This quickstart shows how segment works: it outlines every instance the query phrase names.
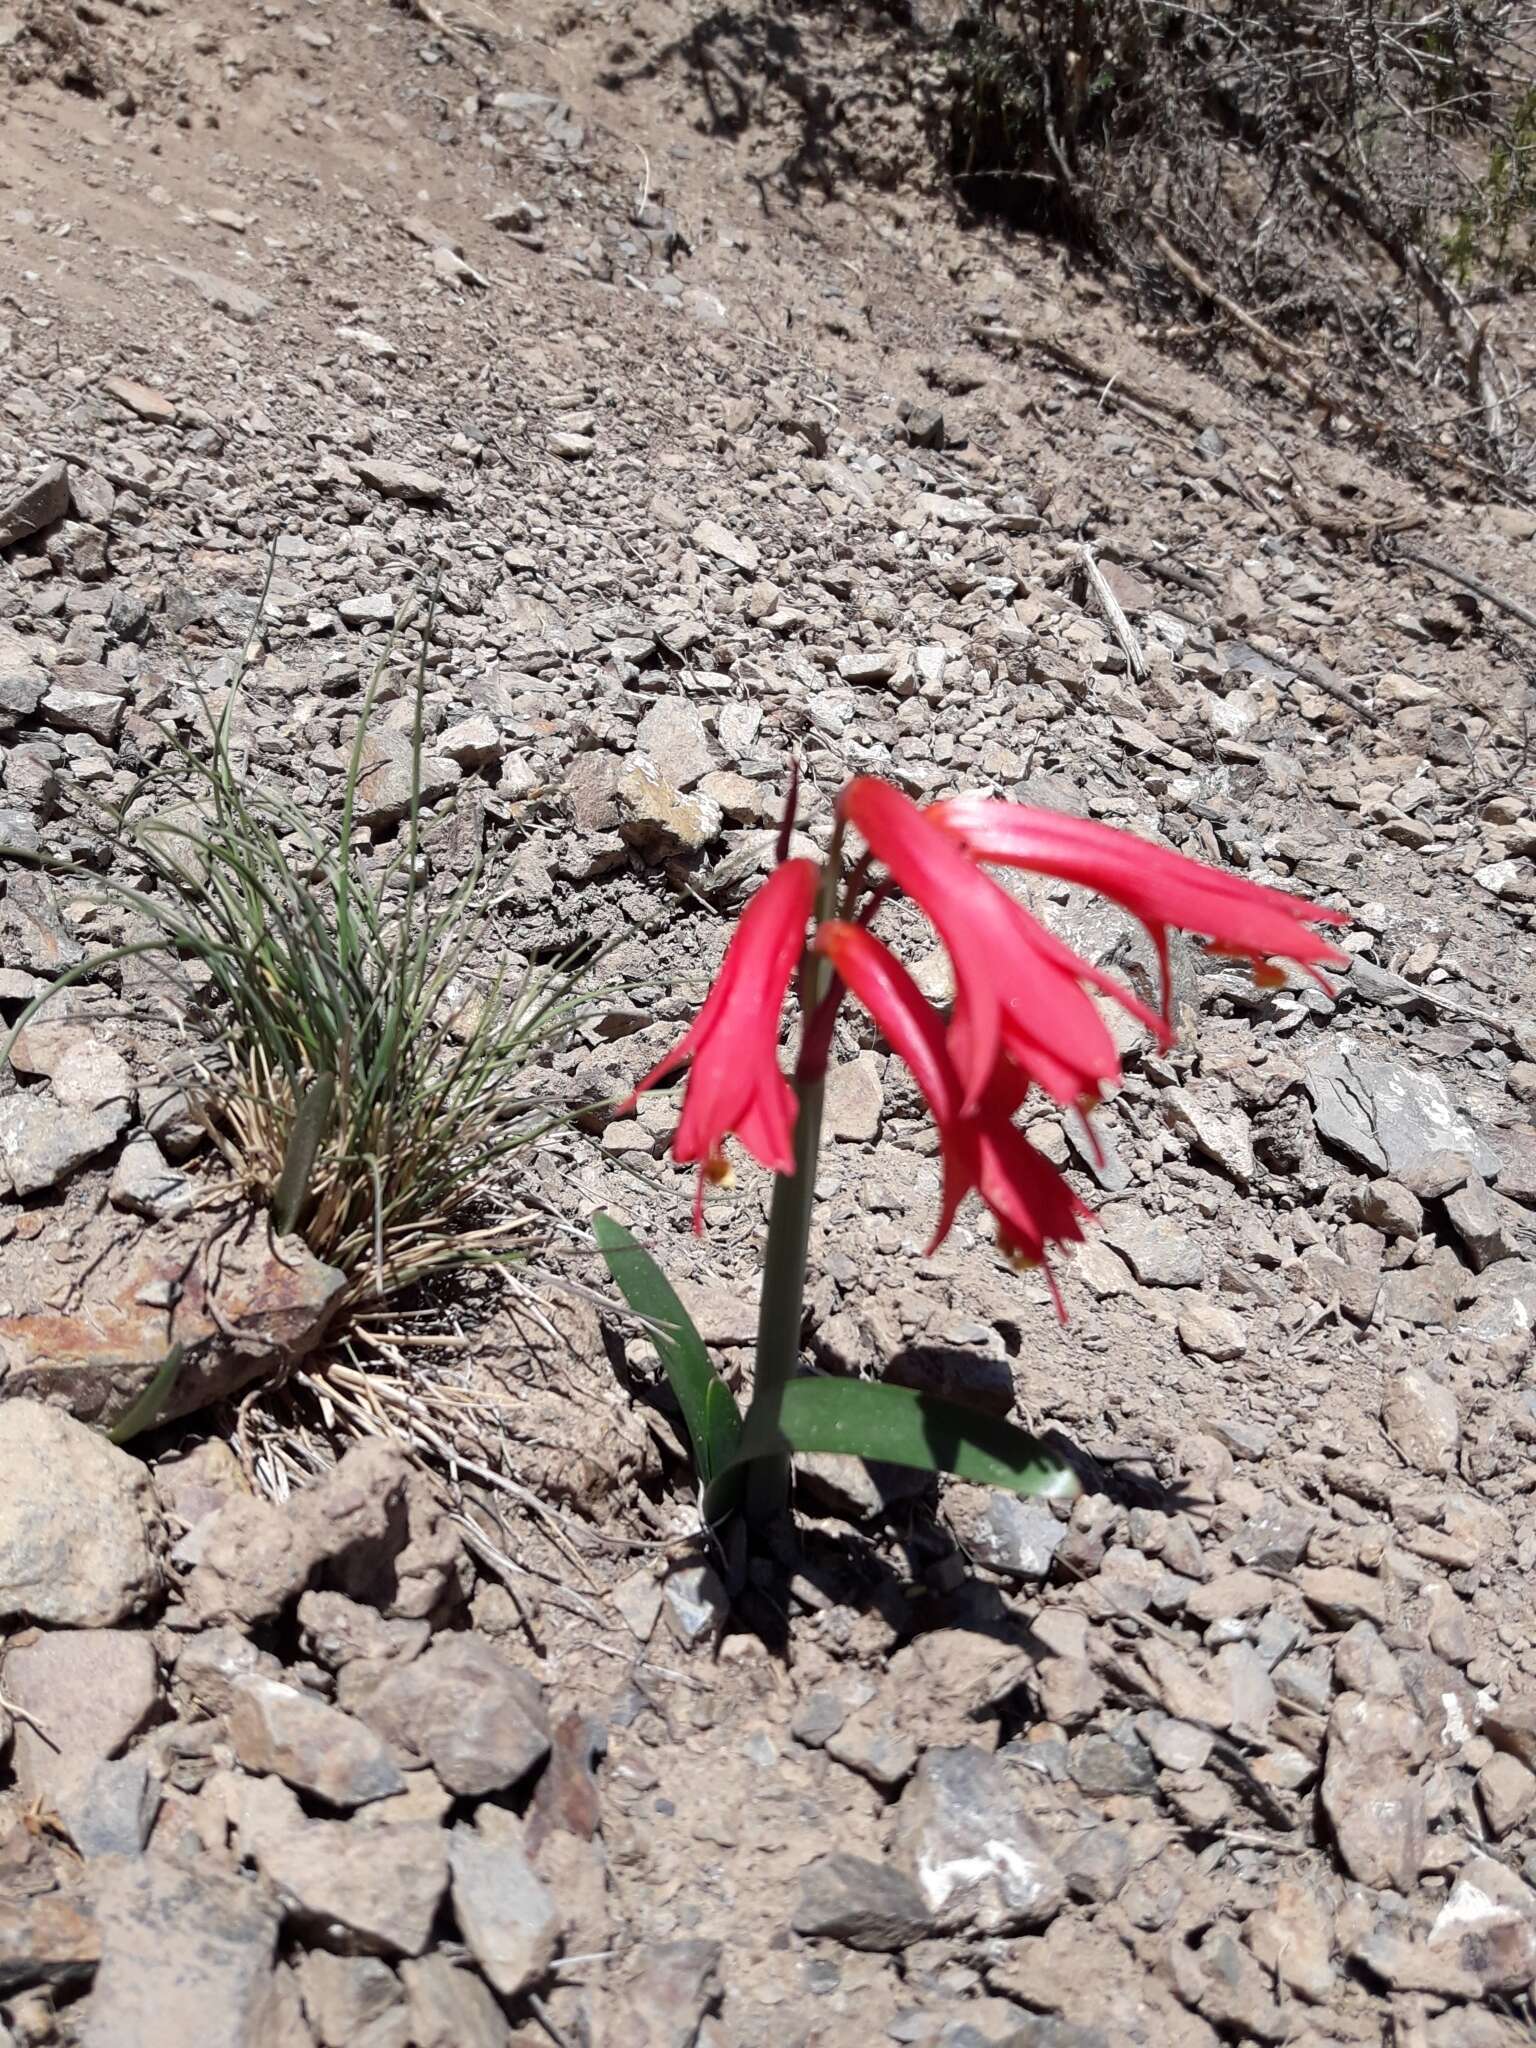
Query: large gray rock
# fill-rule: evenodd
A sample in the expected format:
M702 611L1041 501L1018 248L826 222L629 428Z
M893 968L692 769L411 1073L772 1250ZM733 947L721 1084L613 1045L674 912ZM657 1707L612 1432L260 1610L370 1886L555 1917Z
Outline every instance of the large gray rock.
M69 485L66 464L62 461L54 461L29 483L9 490L0 500L0 549L6 548L41 531L63 518L69 507Z
M403 1791L404 1780L379 1736L353 1717L291 1685L258 1673L236 1681L226 1717L230 1742L242 1766L251 1771L273 1775L337 1808L353 1808Z
M1426 1794L1414 1771L1425 1747L1422 1724L1411 1708L1397 1701L1345 1692L1336 1699L1330 1716L1321 1797L1345 1868L1359 1883L1409 1894L1416 1883L1427 1847Z
M154 1644L143 1630L98 1629L58 1629L21 1640L8 1649L0 1666L0 1691L22 1714L17 1723L11 1762L22 1798L55 1807L101 1762L117 1757L154 1717L162 1695Z
M145 1468L102 1436L59 1410L26 1400L8 1399L0 1402L0 1614L71 1628L110 1627L142 1609L159 1590L160 1576L154 1548L159 1525Z
M447 1635L408 1665L390 1670L357 1712L408 1760L429 1762L446 1788L460 1797L479 1797L517 1785L550 1753L549 1723L537 1680L479 1635Z
M110 1147L128 1124L129 1112L126 1103L114 1103L93 1112L65 1106L42 1090L29 1090L0 1100L0 1191L26 1197L63 1185L84 1165Z
M1362 1055L1347 1038L1334 1038L1306 1070L1305 1078L1318 1134L1365 1169L1411 1182L1440 1154L1462 1155L1486 1179L1498 1175L1498 1154L1453 1101L1444 1083L1434 1073Z
M462 1825L454 1830L450 1851L451 1893L455 1915L468 1949L494 1989L504 1997L516 1997L537 1984L546 1973L559 1945L559 1921L554 1899L527 1859L511 1816L489 1816L502 1822L493 1835Z
M101 1963L79 2033L82 2048L166 2048L181 2041L202 2048L262 2048L279 1914L271 1898L253 1882L148 1856L98 1861L95 1900L101 1939Z
M851 1948L881 1952L898 1950L926 1937L933 1930L933 1920L923 1896L911 1878L898 1869L847 1852L835 1851L818 1857L803 1867L800 1874L801 1895L790 1924L799 1934L829 1937Z
M182 1345L181 1367L163 1397L159 1418L171 1420L241 1390L252 1381L299 1361L318 1343L346 1281L341 1273L317 1260L296 1237L274 1242L266 1217L253 1214L243 1223L219 1232L215 1255L205 1255L210 1233L206 1221L193 1216L138 1232L114 1231L92 1248L90 1315L64 1313L48 1299L48 1269L24 1260L24 1248L0 1247L0 1290L13 1310L0 1324L0 1381L7 1391L59 1403L83 1418L108 1426L120 1419L153 1381L172 1342ZM5 1112L18 1098L0 1104L0 1147L5 1142ZM56 1112L77 1125L77 1112Z
M970 1746L930 1749L924 1754L897 1810L892 1849L897 1862L911 1872L937 1930L973 1929L982 1934L1006 1934L1046 1925L1066 1902L1066 1885L1050 1851L1032 1824L1021 1795L1020 1781L996 1755Z

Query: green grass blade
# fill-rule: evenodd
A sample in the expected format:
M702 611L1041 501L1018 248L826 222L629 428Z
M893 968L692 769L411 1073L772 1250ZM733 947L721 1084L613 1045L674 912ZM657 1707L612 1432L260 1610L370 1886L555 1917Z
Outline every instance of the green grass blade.
M749 1418L736 1452L736 1462L791 1452L839 1453L935 1472L1028 1495L1071 1500L1082 1490L1073 1467L1034 1437L1007 1422L953 1401L887 1383L827 1378L803 1378L785 1388L779 1427Z
M648 1322L648 1332L660 1355L687 1425L700 1482L706 1489L733 1460L741 1425L736 1401L711 1364L701 1337L657 1263L615 1219L601 1212L592 1219L592 1230L612 1277L631 1308Z
M302 1099L290 1135L273 1204L274 1228L278 1236L288 1236L295 1228L304 1205L315 1163L327 1130L336 1092L334 1075L322 1074L311 1082Z
M110 1442L120 1446L154 1426L171 1394L182 1364L184 1353L184 1346L177 1342L171 1348L145 1389L107 1433Z

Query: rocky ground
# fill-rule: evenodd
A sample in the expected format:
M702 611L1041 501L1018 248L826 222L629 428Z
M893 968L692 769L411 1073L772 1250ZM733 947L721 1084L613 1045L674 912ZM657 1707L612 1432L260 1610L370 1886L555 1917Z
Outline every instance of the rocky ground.
M133 961L64 998L18 1041L0 1095L0 1393L0 1838L0 2045L237 2048L760 2048L1094 2048L1239 2042L1512 2048L1536 2028L1535 1195L1531 666L1536 518L1445 459L1414 483L1379 466L1348 422L1305 420L1237 347L1191 367L1127 324L1108 281L958 219L918 175L924 138L876 23L698 24L661 0L472 18L347 1L174 11L11 1L0 28L0 838L100 863L99 804L125 796L255 649L234 726L243 762L317 810L337 802L356 700L413 588L441 579L428 663L428 867L451 879L480 848L508 955L602 940L616 995L559 1056L549 1087L574 1103L621 1096L694 1007L771 844L792 753L815 840L848 773L873 768L923 797L977 786L1091 815L1349 909L1353 966L1337 991L1265 991L1191 947L1175 960L1185 1037L1167 1057L1133 1037L1097 1167L1049 1118L1031 1128L1096 1203L1103 1226L1065 1275L1067 1327L970 1220L926 1263L938 1174L916 1094L853 1017L833 1077L806 1346L817 1365L940 1386L1071 1437L1106 1476L1071 1512L809 1460L798 1482L806 1549L769 1632L726 1613L648 1346L585 1298L470 1291L402 1447L400 1387L310 1355L310 1403L224 1409L121 1450L99 1432L178 1335L204 1399L311 1351L335 1282L233 1225L211 1247L172 1002ZM528 1190L569 1226L607 1206L657 1249L730 1369L747 1367L765 1186L748 1171L693 1239L665 1092L550 1143ZM121 931L120 912L12 863L0 894L0 1016ZM363 781L369 827L387 860L400 819L408 627ZM1042 905L1075 945L1135 980L1149 963L1124 921L1061 889ZM938 993L943 959L902 910L889 919ZM1085 541L1131 625L1117 636L1087 573Z

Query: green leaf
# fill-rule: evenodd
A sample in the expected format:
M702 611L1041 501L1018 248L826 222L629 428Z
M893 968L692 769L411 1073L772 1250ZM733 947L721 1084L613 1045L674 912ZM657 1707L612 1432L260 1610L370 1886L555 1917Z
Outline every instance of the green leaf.
M1081 1482L1071 1466L1037 1439L1009 1423L959 1403L892 1384L828 1378L802 1378L785 1388L777 1430L769 1420L750 1417L735 1454L740 1462L786 1451L836 1453L950 1474L969 1481L997 1486L1020 1494L1069 1499L1081 1492Z
M107 1433L110 1442L119 1446L154 1426L170 1396L181 1367L184 1351L182 1344L176 1343L171 1348L145 1389Z
M293 1123L273 1204L274 1228L280 1238L293 1232L307 1200L310 1180L327 1128L336 1091L335 1076L322 1073L311 1082L303 1097Z
M659 1266L623 1226L604 1212L593 1217L592 1230L612 1277L632 1309L645 1320L684 1416L701 1485L707 1489L734 1460L741 1427L740 1415L734 1398L711 1364L705 1346L689 1316Z

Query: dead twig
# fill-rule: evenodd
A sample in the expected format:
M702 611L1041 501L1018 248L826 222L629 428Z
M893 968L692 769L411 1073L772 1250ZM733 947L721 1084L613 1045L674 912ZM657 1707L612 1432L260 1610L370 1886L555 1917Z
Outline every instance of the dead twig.
M1422 568L1445 578L1495 606L1532 629L1536 629L1536 610L1500 591L1483 580L1419 546L1401 543L1391 550L1392 558L1413 562Z
M1088 584L1133 675L1139 681L1147 675L1147 663L1138 638L1095 558L1091 547L1085 544L1079 548L1079 556Z

